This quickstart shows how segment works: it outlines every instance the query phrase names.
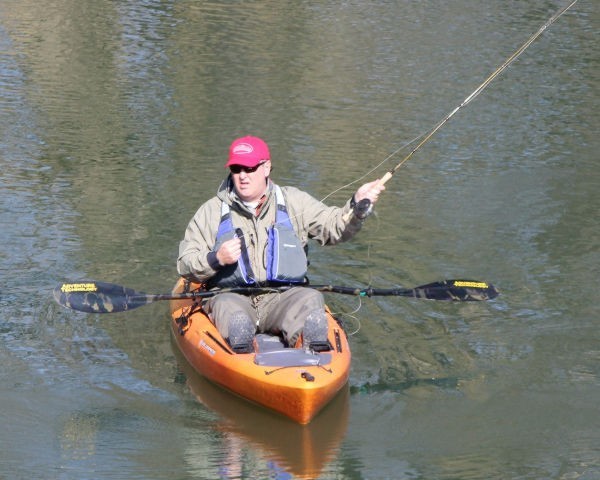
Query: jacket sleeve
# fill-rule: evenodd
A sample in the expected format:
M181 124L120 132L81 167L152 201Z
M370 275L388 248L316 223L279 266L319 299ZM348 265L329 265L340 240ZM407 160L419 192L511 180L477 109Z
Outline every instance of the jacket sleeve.
M184 238L180 243L177 264L178 273L186 278L203 282L213 276L220 267L213 249L216 239L217 231L220 221L220 200L213 198L201 206L189 223L185 232Z
M291 217L297 222L297 226L302 233L302 241L306 242L306 236L315 240L322 245L332 245L349 240L361 229L363 221L352 214L351 199L342 207L328 206L307 193L293 187L287 187L286 191L288 207Z

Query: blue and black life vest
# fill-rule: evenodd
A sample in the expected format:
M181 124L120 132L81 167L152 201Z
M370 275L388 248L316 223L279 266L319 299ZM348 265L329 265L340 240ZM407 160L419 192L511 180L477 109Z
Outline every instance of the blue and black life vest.
M276 216L275 223L268 230L268 239L266 249L267 255L266 260L267 282L291 284L305 282L308 262L305 250L292 225L286 206L282 190L279 186L275 184L276 206ZM242 255L236 264L226 266L221 269L212 277L208 283L211 288L216 287L225 288L230 287L259 285L252 270L248 253L242 237ZM221 244L230 239L244 236L240 228L236 229L233 224L229 205L222 201L221 214L221 219L217 233L214 251L217 251Z

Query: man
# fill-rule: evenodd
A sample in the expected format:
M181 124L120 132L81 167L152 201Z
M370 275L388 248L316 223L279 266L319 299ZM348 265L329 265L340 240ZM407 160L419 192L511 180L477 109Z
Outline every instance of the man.
M179 248L178 273L186 278L204 283L208 289L245 286L277 286L304 283L307 267L306 248L309 237L323 245L331 245L351 239L359 230L370 209L366 208L375 203L385 187L377 181L368 183L359 188L343 208L329 207L295 187L280 187L270 180L271 160L268 145L258 137L249 136L235 139L229 148L229 158L226 165L231 172L218 189L217 195L202 205L189 223ZM327 340L327 327L323 295L316 290L299 286L257 295L244 295L233 293L221 293L204 301L203 307L221 334L237 353L253 351L252 340L256 331L280 335L288 345L294 346L302 339L304 347L321 344Z

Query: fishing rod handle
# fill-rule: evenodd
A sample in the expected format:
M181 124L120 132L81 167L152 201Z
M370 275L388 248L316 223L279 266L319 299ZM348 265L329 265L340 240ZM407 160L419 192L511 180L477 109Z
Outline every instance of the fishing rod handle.
M389 171L379 180L379 184L381 185L385 185L389 179L391 179L393 175L393 171Z

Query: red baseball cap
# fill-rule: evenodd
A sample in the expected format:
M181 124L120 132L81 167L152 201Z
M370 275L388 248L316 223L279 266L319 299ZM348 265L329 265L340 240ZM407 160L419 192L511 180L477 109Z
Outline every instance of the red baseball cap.
M225 166L228 167L232 165L239 165L247 167L253 167L266 160L270 160L270 154L268 146L262 139L252 136L247 136L236 139L232 143L229 150L229 159Z

